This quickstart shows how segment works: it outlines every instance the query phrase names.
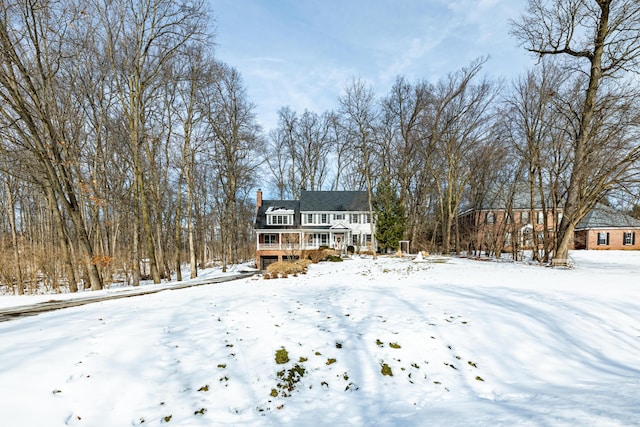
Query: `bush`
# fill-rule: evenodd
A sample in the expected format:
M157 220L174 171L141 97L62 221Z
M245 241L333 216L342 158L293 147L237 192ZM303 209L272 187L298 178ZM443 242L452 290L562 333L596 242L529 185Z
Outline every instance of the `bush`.
M327 258L328 261L333 262L342 262L343 260L340 256L336 255L329 255Z
M319 249L317 250L308 250L303 252L302 257L307 260L309 260L314 264L316 264L326 259L329 251L326 249Z
M305 260L297 260L299 261L289 262L283 261L270 264L267 268L267 272L274 278L281 274L284 278L285 277L290 274L294 274L304 272L311 261Z

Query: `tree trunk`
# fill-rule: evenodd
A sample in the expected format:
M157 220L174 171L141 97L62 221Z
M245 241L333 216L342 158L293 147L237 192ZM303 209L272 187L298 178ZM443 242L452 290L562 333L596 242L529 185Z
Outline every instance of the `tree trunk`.
M20 255L15 220L15 204L12 191L8 181L8 176L5 184L7 196L7 214L9 221L12 242L15 267L17 275L16 274L17 289L18 295L24 295L24 285Z
M181 231L182 209L182 194L183 174L181 173L179 177L177 192L176 208L175 219L174 250L174 259L175 263L176 277L177 281L182 281L181 262L181 245L182 235Z
M590 165L586 158L588 141L590 137L591 124L594 114L598 90L602 76L602 59L604 51L606 37L609 31L608 25L610 2L599 2L601 9L597 32L595 37L593 54L590 59L591 63L589 81L581 114L579 131L575 143L573 168L570 179L563 217L558 230L557 243L554 252L554 258L567 259L569 246L575 226L584 213L579 199L587 177Z

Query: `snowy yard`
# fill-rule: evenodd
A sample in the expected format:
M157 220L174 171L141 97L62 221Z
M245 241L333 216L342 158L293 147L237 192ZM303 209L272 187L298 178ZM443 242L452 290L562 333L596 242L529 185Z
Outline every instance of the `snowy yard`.
M0 323L0 425L5 426L173 426L263 425L416 426L638 426L640 409L640 252L582 252L571 252L574 269L550 268L522 264L473 261L453 258L444 263L414 262L406 258L357 259L312 265L306 275L284 279L250 279L103 302ZM42 297L1 296L0 307L39 301Z

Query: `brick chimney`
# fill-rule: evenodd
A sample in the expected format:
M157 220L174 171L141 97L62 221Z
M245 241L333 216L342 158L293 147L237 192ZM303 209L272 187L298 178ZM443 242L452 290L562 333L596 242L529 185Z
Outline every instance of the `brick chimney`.
M261 189L259 189L257 190L256 201L256 207L259 209L262 205L262 193Z

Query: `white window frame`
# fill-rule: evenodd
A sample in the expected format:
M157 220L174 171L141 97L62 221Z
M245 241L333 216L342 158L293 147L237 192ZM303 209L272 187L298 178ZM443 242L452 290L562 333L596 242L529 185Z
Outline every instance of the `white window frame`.
M598 232L597 237L597 245L600 246L605 246L609 245L609 233L607 232Z
M623 245L627 246L636 244L635 243L635 232L624 232L623 235Z
M292 219L292 215L288 214L282 215L273 214L271 214L267 216L267 224L270 225L292 225L293 223Z
M349 222L355 224L355 223L359 223L359 214L357 214L351 213L349 217Z
M308 243L314 246L328 246L329 244L329 234L327 233L314 233L308 235L308 240L307 238Z

